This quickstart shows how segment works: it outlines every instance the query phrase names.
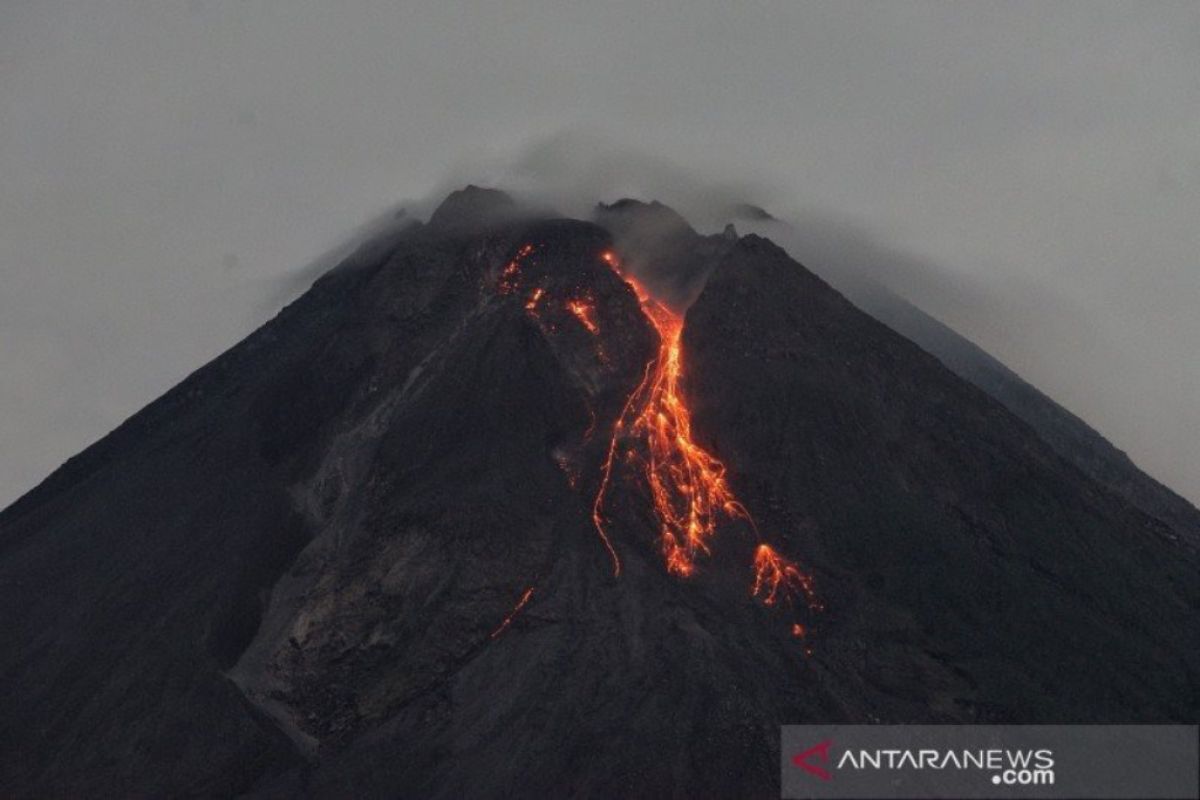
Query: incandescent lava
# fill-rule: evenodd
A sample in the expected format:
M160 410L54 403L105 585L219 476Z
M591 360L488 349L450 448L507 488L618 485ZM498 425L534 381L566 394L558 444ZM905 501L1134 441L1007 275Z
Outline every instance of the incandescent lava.
M640 381L626 399L616 421L600 469L599 483L592 505L593 524L612 560L614 576L621 576L621 560L609 534L604 508L618 468L626 469L647 489L657 526L658 546L668 573L685 579L696 573L698 560L711 553L711 542L722 522L740 520L761 539L753 518L727 482L725 464L694 440L690 410L681 389L683 370L682 337L685 317L655 298L623 268L614 252L604 251L599 258L631 287L638 299L640 309L659 337L658 353L646 364ZM755 552L750 595L769 607L801 597L811 611L824 609L814 590L812 577L761 540ZM594 296L577 292L562 301L562 308L597 340L598 356L605 361ZM500 273L498 287L500 294L514 294L521 284L523 263L536 252L533 244L522 245ZM525 310L538 319L546 302L553 302L539 285L526 297ZM798 623L791 628L794 635L804 636L808 628ZM528 593L514 611L514 616L528 599ZM510 618L496 633L507 627Z
M638 468L650 492L659 529L660 550L669 573L685 578L695 573L697 558L710 553L710 542L721 520L741 519L758 534L753 518L728 484L723 463L694 441L691 414L680 388L683 371L682 344L684 317L650 295L636 280L622 272L616 255L606 251L600 258L623 277L637 294L642 310L659 335L659 354L647 365L644 377L629 397L613 431L593 509L594 524L613 557L615 573L619 575L620 564L605 529L603 507L618 452ZM764 543L759 545L755 558L755 577L751 594L769 605L801 593L810 609L818 612L822 607L814 592L812 577Z

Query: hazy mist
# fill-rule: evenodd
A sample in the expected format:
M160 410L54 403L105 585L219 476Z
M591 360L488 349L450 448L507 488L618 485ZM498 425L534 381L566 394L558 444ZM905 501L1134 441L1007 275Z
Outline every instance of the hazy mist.
M12 501L60 464L265 320L306 284L356 229L399 205L423 215L441 194L468 182L501 186L575 215L628 194L671 204L704 231L719 230L731 203L754 202L797 225L793 255L819 270L833 252L965 334L1106 435L1146 470L1195 502L1200 494L1200 135L1200 5L1194 4L679 3L436 3L420 9L396 2L16 0L0 7L0 506Z

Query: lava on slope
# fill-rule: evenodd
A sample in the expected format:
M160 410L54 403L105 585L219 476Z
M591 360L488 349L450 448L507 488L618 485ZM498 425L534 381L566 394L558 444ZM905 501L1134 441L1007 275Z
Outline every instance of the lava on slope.
M824 609L815 592L811 576L803 572L793 563L779 554L766 543L759 545L755 552L754 567L755 575L752 592L753 596L762 598L763 603L769 606L774 605L779 597L786 597L793 593L802 593L810 608L815 611ZM803 626L798 625L793 627L796 635L802 636L804 632Z
M501 273L499 287L500 294L512 294L516 289L519 282L522 262L534 252L534 246L530 244L524 244L506 265Z
M490 638L495 639L505 632L529 602L535 592L535 587L529 587L523 593L514 607L497 628L490 634Z
M711 553L710 542L722 520L742 520L759 536L752 516L729 485L724 464L695 441L692 431L691 413L680 388L683 366L681 339L685 318L651 296L633 277L622 273L617 256L606 251L601 258L631 284L646 316L660 336L659 354L647 367L646 376L631 395L614 429L593 511L597 530L605 537L603 507L614 464L614 454L624 445L624 456L649 487L658 524L661 553L669 573L685 578L695 573L697 558ZM811 611L823 609L813 589L812 577L764 543L756 550L755 575L751 595L772 606L781 598L790 602L796 593L801 593Z
M592 511L594 526L612 561L614 576L620 577L622 563L607 529L604 505L613 485L614 471L622 462L648 491L657 525L658 544L667 572L683 579L696 573L698 559L711 553L711 542L721 522L741 520L761 539L754 519L727 482L725 464L694 440L690 410L680 387L683 370L682 343L684 317L651 295L634 277L626 273L614 252L605 250L599 258L634 290L643 314L659 336L658 353L646 364L642 379L626 399L605 452ZM812 612L824 609L814 590L812 576L768 545L760 542L755 552L750 595L768 606L801 598ZM501 272L498 287L501 294L520 292L523 265L536 251L534 244L523 244ZM563 306L592 336L600 337L594 299L586 293L564 299ZM537 286L529 292L524 309L541 322L541 305L546 299L545 287ZM807 629L796 622L792 633L802 637ZM602 343L597 345L597 357L604 359Z
M590 297L586 296L568 301L567 308L592 335L599 335L599 328L595 320L594 302Z

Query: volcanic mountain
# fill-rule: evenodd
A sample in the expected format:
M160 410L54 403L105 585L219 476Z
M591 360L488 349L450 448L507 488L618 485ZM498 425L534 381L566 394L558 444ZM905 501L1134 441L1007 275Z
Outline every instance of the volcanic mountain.
M451 195L426 223L400 221L362 246L274 319L69 462L0 516L0 795L10 797L102 795L484 797L778 797L779 724L809 722L1193 722L1200 714L1200 556L1165 523L1066 461L1025 422L917 346L857 308L767 239L735 233L703 237L666 206L621 200L584 221L527 213L501 192L472 188Z

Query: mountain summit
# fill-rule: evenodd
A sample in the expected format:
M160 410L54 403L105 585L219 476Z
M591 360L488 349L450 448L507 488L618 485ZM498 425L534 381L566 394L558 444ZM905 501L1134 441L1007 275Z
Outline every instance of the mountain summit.
M1200 558L1171 529L1065 461L1026 423L914 344L861 311L764 237L699 234L666 206L621 201L584 220L528 217L501 192L472 188L451 196L426 224L410 223L368 242L262 328L127 421L0 515L0 793L7 797L102 795L486 797L778 797L779 724L810 722L1192 722L1200 713Z

